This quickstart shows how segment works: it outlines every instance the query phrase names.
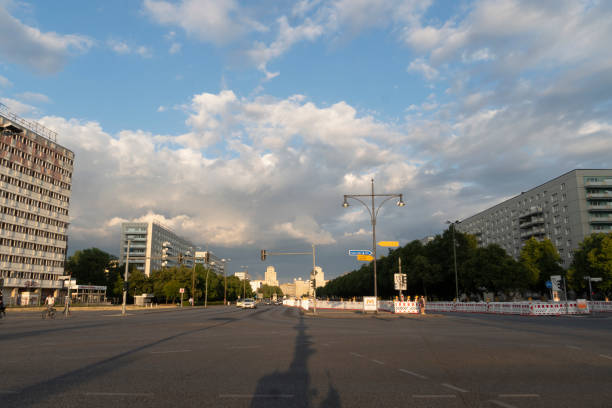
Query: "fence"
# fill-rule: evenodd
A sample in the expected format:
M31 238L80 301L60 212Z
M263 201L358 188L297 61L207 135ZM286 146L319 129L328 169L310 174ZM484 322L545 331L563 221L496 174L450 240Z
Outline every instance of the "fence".
M561 302L535 302L531 301L517 302L426 302L426 312L488 313L493 314L535 316L547 316L589 314L593 312L612 312L612 302L596 301L588 301L580 299L575 301ZM417 314L420 310L417 302L378 301L378 309L392 313L402 313ZM336 310L363 310L363 302L343 301L321 301L317 300L316 305L317 309ZM313 306L311 300L290 299L282 301L285 306L296 307L307 310Z

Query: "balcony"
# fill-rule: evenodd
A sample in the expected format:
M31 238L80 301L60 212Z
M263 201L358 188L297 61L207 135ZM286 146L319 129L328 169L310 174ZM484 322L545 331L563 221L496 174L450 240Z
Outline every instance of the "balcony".
M612 197L612 191L603 190L605 191L595 192L587 192L586 195L587 199L611 199Z
M519 226L522 230L523 229L530 227L534 225L539 225L544 224L544 217L532 217L529 219L527 219L520 223Z
M538 206L533 206L528 209L522 211L519 215L519 220L520 222L522 218L530 217L529 216L543 213L543 211L542 207Z
M589 220L590 223L612 223L612 214L608 214L607 216L603 217L590 217Z
M523 239L527 239L533 236L538 236L547 234L546 233L545 228L541 227L539 228L533 228L521 232L520 237Z
M584 187L612 187L612 179L604 179L606 180L598 181L585 181L584 185L586 186Z

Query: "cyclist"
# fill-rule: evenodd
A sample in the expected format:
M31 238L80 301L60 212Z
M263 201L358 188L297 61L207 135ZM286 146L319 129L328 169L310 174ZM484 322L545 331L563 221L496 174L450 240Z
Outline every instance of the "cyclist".
M1 293L0 294L0 318L5 317L6 315L5 310L5 306L3 302L3 297Z
M47 312L51 311L51 309L53 309L55 303L55 299L51 294L49 295L48 295L45 301L45 304L47 308Z

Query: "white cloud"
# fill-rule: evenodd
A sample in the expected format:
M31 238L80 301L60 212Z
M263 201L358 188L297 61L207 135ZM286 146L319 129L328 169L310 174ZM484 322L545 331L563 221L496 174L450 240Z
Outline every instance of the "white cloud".
M111 39L107 41L108 47L114 52L118 54L123 55L135 54L140 56L144 58L151 58L153 54L151 48L142 45L138 46L132 46L125 42L119 40Z
M265 31L266 27L242 13L239 4L233 0L181 0L177 2L172 2L160 0L145 0L143 5L145 10L157 23L165 25L178 26L185 30L190 35L200 40L219 45L224 45L247 33L254 31Z
M422 74L428 80L433 80L437 78L439 74L438 70L437 70L426 63L424 59L418 58L410 63L406 71L413 72L417 72Z
M173 55L179 53L181 50L182 46L180 43L174 42L169 49L169 54Z
M71 55L86 52L93 46L94 41L83 35L70 34L64 35L53 32L42 32L38 29L26 25L9 14L6 9L0 7L0 55L7 61L27 66L32 70L44 73L54 73L61 70Z
M21 116L28 115L34 115L38 113L37 107L22 102L11 98L0 97L0 102L7 106L11 112Z
M24 92L22 93L17 95L17 97L26 101L34 103L50 103L51 101L49 97L45 95L40 93L30 92Z
M5 77L1 75L0 76L0 86L4 87L8 87L12 85L12 83Z

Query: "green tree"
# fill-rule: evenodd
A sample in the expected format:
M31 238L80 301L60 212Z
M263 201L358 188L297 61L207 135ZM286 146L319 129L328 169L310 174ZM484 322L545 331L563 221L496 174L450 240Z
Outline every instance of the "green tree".
M546 291L545 282L552 275L564 275L565 271L560 264L561 259L556 249L550 240L546 239L539 241L532 237L525 242L520 254L520 264L524 269L528 285L533 289L542 291Z
M97 248L88 248L90 249L78 250L71 256L67 260L65 270L67 274L71 275L73 279L76 279L78 284L107 285L107 277L105 272L108 268L111 260L115 259L112 255Z
M568 273L568 279L569 283L574 290L584 290L588 289L588 282L583 278L587 276L602 278L602 282L597 283L597 288L609 295L612 290L612 233L595 233L585 238L574 254L573 260Z
M256 291L264 298L272 298L275 293L278 297L283 297L283 292L279 286L275 286L263 285Z

